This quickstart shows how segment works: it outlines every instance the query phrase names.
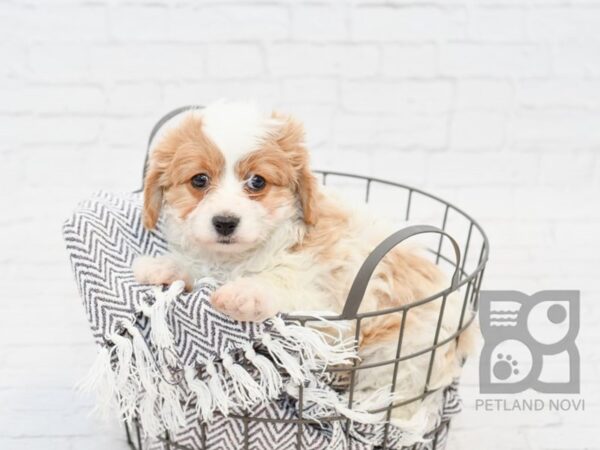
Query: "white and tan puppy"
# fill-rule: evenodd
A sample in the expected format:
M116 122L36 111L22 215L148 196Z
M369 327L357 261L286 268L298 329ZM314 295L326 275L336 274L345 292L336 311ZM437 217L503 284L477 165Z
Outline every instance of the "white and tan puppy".
M264 114L253 105L219 102L202 109L182 114L165 125L152 145L144 188L144 225L152 230L162 214L170 254L158 257L139 257L134 264L135 277L141 283L166 284L182 278L191 289L196 278L211 276L224 283L211 298L214 307L235 319L245 321L261 321L278 313L311 310L341 311L352 281L364 259L389 232L363 212L347 207L323 190L311 172L302 125L290 117L277 114ZM435 294L449 286L446 279L434 264L409 247L397 246L380 264L370 283L360 311L378 310L406 304ZM398 313L362 321L359 349L364 363L375 360L394 360L402 315ZM435 301L410 310L405 321L403 355L432 345L441 303ZM458 372L463 351L452 342L437 351L430 387L447 384ZM398 386L409 396L423 389L430 354L426 354L399 367ZM357 373L357 388L365 395L391 380L392 366L376 369L378 375ZM440 341L457 330L462 303L459 298L450 296L447 303ZM461 339L461 347L466 348L472 339Z

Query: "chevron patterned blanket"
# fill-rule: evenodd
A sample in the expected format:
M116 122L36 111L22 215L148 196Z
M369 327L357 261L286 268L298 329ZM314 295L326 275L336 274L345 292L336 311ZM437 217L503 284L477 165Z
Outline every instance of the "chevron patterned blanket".
M305 449L370 449L387 439L387 448L397 448L417 442L418 449L429 449L433 440L385 423L384 417L368 413L369 409L391 399L387 391L349 409L343 393L333 388L331 380L323 369L330 365L347 364L356 358L354 343L343 339L341 327L325 320L328 335L317 327L306 327L280 316L260 324L236 322L214 310L208 300L218 281L209 279L201 280L192 293L183 293L183 283L175 283L166 289L136 283L131 270L133 259L140 254L158 255L166 251L166 244L160 231L148 231L142 226L140 194L99 193L81 203L64 225L63 232L72 266L92 332L99 347L97 359L82 387L97 392L99 409L117 412L126 421L138 421L145 433L148 448L163 448L159 436L166 431L185 449L279 448L295 448L300 439ZM451 386L438 396L436 406L438 426L461 408L455 387ZM242 417L250 412L255 420L250 427ZM332 416L348 420L325 421L320 419ZM299 424L298 417L310 420L310 424Z

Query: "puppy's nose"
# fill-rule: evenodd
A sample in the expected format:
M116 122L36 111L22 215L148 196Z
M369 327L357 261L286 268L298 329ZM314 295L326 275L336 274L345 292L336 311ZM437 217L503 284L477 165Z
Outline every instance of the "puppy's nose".
M228 236L232 234L239 223L240 219L234 216L214 216L212 220L213 225L218 234L224 236Z

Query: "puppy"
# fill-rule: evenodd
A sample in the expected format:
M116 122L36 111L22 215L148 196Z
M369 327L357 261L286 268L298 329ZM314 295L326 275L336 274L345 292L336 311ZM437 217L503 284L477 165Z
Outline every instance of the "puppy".
M134 262L134 274L140 283L167 284L182 278L190 290L196 278L211 276L224 283L210 299L216 309L239 321L261 321L281 312L289 313L308 310L341 312L354 277L365 258L392 230L371 219L371 215L346 206L320 186L310 169L302 124L290 117L276 113L263 114L253 105L219 102L202 109L181 114L166 124L152 146L145 180L143 220L147 229L154 229L161 215L164 220L163 228L170 247L170 254L152 258L143 255ZM371 311L400 306L428 297L448 287L448 281L437 266L421 255L418 249L400 245L390 252L379 265L370 282L359 311ZM431 352L400 364L396 385L403 398L418 396L423 390L446 385L458 374L460 363L474 339L470 335L461 338L459 348L454 341L437 349L429 384L425 380ZM402 314L397 313L363 320L360 332L360 353L362 364L395 359ZM404 320L402 355L406 355L432 345L441 305L438 299L410 310ZM356 373L355 400L366 397L380 387L392 382L393 364ZM463 300L455 295L447 299L439 342L456 331ZM396 420L411 419L414 408L395 408L393 416Z

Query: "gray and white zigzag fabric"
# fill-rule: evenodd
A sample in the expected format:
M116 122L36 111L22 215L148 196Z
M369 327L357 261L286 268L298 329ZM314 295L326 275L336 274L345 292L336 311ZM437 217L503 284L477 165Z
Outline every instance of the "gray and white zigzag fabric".
M434 432L425 436L423 442L407 446L404 433L396 427L388 425L386 437L386 425L355 424L348 439L345 434L345 428L341 429L334 442L334 432L330 424L299 426L294 420L298 419L297 406L293 400L283 398L260 407L253 414L263 419L280 419L280 423L267 423L263 421L251 421L246 431L244 420L230 417L218 417L214 422L207 424L195 419L193 414L188 414L188 424L170 438L185 448L219 450L242 449L247 442L249 450L277 449L282 450L296 450L299 439L303 450L320 450L330 448L337 448L347 450L372 450L386 440L387 448L399 450L420 450L443 449L446 443L449 420L460 411L461 405L455 385L450 385L444 393L445 403ZM160 439L149 437L144 445L150 450L164 450L166 447Z
M298 417L297 403L289 388L300 383L335 392L314 374L327 365L344 363L355 356L353 345L342 341L332 344L321 335L314 335L307 339L306 333L318 332L278 318L259 324L233 321L212 308L209 299L216 282L206 279L191 293L182 293L182 286L176 283L167 290L137 283L131 270L132 261L141 254L159 255L168 249L160 231L147 231L142 224L140 195L101 192L81 203L64 225L63 231L72 266L93 335L100 347L98 358L86 383L88 388L98 391L101 406L115 408L125 420L139 419L150 441L165 430L190 449L201 448L201 440L210 449L241 448L240 439L246 439L242 420L231 417L249 410L269 418L293 419ZM247 438L251 449L292 448L300 438L307 448L344 448L366 449L383 440L384 434L399 448L406 436L399 428L377 423L357 404L357 411L347 437L345 420L338 421L338 425L303 426L300 433L294 420L287 423L258 422L252 426ZM440 408L440 422L458 411L459 407L455 390L449 387ZM312 409L331 414L337 412L334 401ZM305 399L305 412L311 408L310 400ZM344 400L336 393L329 398Z

